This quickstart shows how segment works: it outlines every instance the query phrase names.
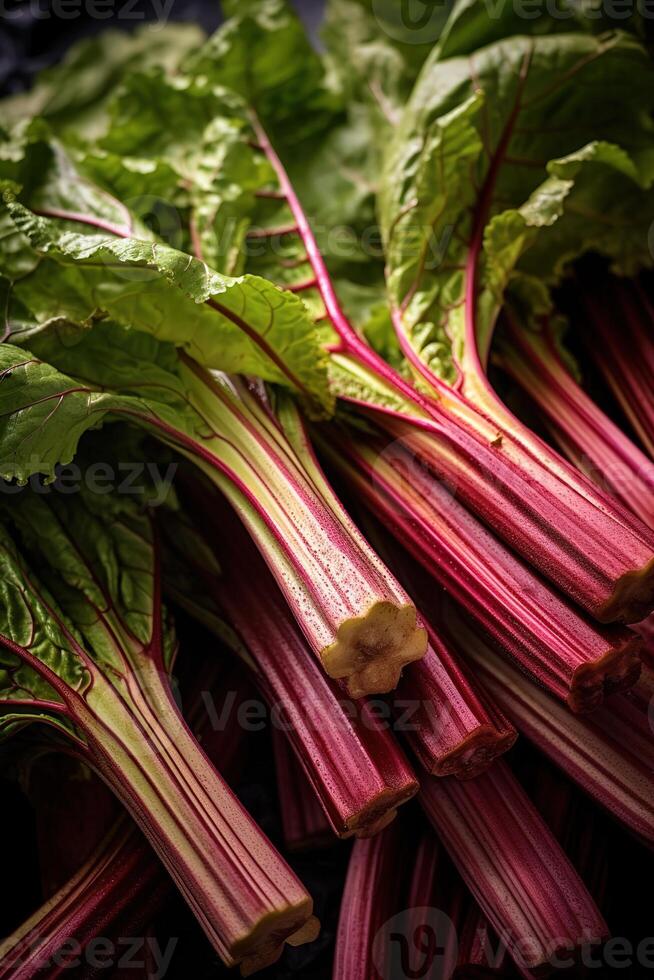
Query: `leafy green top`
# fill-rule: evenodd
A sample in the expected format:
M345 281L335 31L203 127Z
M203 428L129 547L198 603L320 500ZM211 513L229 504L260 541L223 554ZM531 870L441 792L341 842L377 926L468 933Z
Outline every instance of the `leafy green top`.
M640 44L624 35L598 37L582 32L541 37L508 37L465 57L440 60L436 50L422 71L389 151L380 205L387 252L389 291L398 313L405 350L449 383L461 383L466 371L478 371L487 357L492 332L507 289L519 301L526 317L549 306L549 291L571 259L592 248L609 256L620 271L631 272L644 261L646 231L654 211L654 151L652 112L654 105L654 65ZM632 98L635 78L644 98Z

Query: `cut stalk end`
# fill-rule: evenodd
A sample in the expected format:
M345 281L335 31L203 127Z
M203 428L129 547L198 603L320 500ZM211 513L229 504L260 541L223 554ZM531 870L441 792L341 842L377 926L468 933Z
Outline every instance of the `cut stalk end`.
M510 728L498 734L498 728L485 724L473 732L451 752L439 761L437 765L429 769L430 774L441 777L446 776L454 776L461 781L476 778L490 767L493 761L509 751L517 739L517 732Z
M247 936L242 939L234 950L234 963L239 963L241 975L247 977L273 964L279 960L286 943L292 946L298 946L313 941L320 932L320 922L312 913L312 901L306 896L293 904L265 916Z
M350 696L356 698L371 694L389 692L396 687L404 666L423 657L427 648L427 634L425 628L418 624L416 609L410 604L399 606L383 600L374 604L364 616L353 618L343 623L338 629L335 642L322 651L321 658L324 668L331 677L345 680Z
M592 711L601 706L607 696L627 690L637 682L643 665L640 656L642 638L625 630L624 640L609 649L601 659L581 665L574 673L567 702L572 711L579 714Z
M419 785L416 779L397 788L382 790L373 801L353 817L348 826L348 833L344 836L355 836L359 838L366 838L373 837L392 822L397 815L397 809L415 795L418 791Z
M626 624L637 623L647 617L654 607L654 557L641 568L628 572L619 579L612 595L606 603L597 611L596 618L603 623L621 622Z

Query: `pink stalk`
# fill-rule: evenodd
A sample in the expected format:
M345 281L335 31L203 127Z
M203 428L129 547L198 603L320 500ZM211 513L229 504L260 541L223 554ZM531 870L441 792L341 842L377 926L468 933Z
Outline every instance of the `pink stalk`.
M636 283L613 278L608 284L599 287L596 282L583 284L581 296L587 317L582 321L587 350L605 379L650 458L654 459L654 390L652 384L654 373L654 345L652 341L652 326L654 322L654 307L644 287Z
M31 637L25 637L25 647L6 635L0 636L0 645L43 678L58 700L49 704L44 718L56 712L68 722L75 750L105 781L141 829L180 890L224 962L251 972L278 959L286 940L302 942L316 934L310 897L290 868L253 821L200 748L182 718L172 693L167 668L157 549L149 519L132 517L123 528L140 559L139 572L151 587L150 637L135 634L101 581L92 600L86 592L76 598L80 627L92 634L88 649L34 580L12 538L3 531L4 560L21 576L26 599L36 604L56 632L58 642L89 679L84 688L71 686L49 666L60 654L56 646L50 658L31 649ZM57 501L39 501L37 511L52 521L45 508L55 510L62 545L79 565L76 574L95 582L95 565L83 566L87 554L76 548L73 529ZM113 657L110 669L102 657L95 658L96 643ZM31 703L32 712L44 709L36 698Z
M383 980L391 974L388 969L389 951L393 943L391 918L396 911L398 883L404 869L405 858L404 847L406 836L398 824L393 824L372 840L356 840L351 856L340 911L332 976L334 980Z
M393 700L404 735L423 768L433 775L453 775L459 778L473 778L488 768L496 758L508 751L516 741L517 733L506 717L475 684L462 662L439 630L422 614L430 640L426 657L405 670ZM392 567L421 610L433 607L433 583L408 557L406 552L388 543L372 520L362 517L366 531L378 551ZM402 726L402 718L406 718L406 726Z
M496 969L506 967L506 948L492 937L488 921L472 898L444 852L441 844L431 828L420 839L414 858L406 912L407 925L405 929L407 958L416 975L464 978L493 975Z
M459 927L459 944L458 963L452 976L458 980L487 980L494 977L505 977L509 971L509 959L506 944L498 939L494 933L488 919L473 899L465 907Z
M100 840L109 832L121 813L121 806L108 788L76 758L53 750L53 746L44 744L42 755L30 761L26 781L26 793L35 812L37 843L42 894L47 899L71 878L96 848Z
M427 570L525 671L575 711L589 711L601 705L604 695L632 686L640 673L639 640L632 632L620 627L603 627L589 620L550 587L463 508L449 488L435 480L400 446L369 438L359 438L340 432L337 452L333 440L322 440L326 455L351 485L357 495Z
M606 809L649 846L654 848L654 742L652 738L651 718L654 693L654 672L644 668L641 681L631 691L613 698L607 705L591 715L583 718L573 716L543 690L533 684L485 642L477 630L448 614L448 623L455 630L459 647L465 654L483 685L516 725L519 730L601 806Z
M504 762L498 761L491 771L472 781L440 780L429 777L423 783L421 797L423 807L468 887L519 967L524 970L546 970L553 956L600 940L608 934L607 927L580 879L536 810Z
M552 832L561 845L598 905L601 909L606 893L608 869L608 844L606 832L598 824L599 813L592 803L558 770L541 758L530 768L526 778L521 772L521 782Z
M653 536L643 524L625 526L623 513L612 506L611 501L512 414L494 390L486 374L494 324L480 326L479 308L485 248L484 235L493 212L498 180L521 119L521 94L530 69L528 53L521 67L513 103L491 150L470 216L460 294L464 337L459 349L453 344L457 378L452 384L443 381L423 359L421 350L416 350L414 333L421 335L431 316L440 317L442 312L412 307L412 299L429 273L421 265L404 294L394 296L393 321L399 343L414 372L439 400L446 414L469 427L495 449L495 463L488 472L508 465L504 512L497 508L492 493L468 492L465 478L457 481L461 500L496 530L504 540L596 618L604 622L635 621L648 614L654 581ZM411 223L413 207L400 212L392 232L401 235L405 229L399 226L403 218ZM437 465L431 453L424 458ZM399 270L389 268L389 282L393 273ZM418 87L414 97L423 97Z
M46 902L17 930L0 944L0 979L27 980L38 974L54 980L71 972L65 953L73 944L80 953L70 955L70 961L82 956L95 937L113 936L119 922L123 935L138 935L151 922L170 895L172 883L144 838L126 814L119 814L108 828L103 820L91 822L91 829L95 831L96 845L69 879L51 892ZM231 779L235 777L243 743L243 729L233 724L219 731L210 733L212 756L224 775ZM196 686L195 704L190 715L201 738L209 721L201 710L200 696L205 688L215 688L217 675L221 682L221 692L243 687L235 671L216 670L215 663L210 670L205 670ZM79 783L73 793L69 780L64 780L59 789L62 828L69 831L79 804ZM88 781L94 794L103 788L94 781ZM51 835L47 845L56 845L56 838Z
M279 801L285 847L290 851L305 851L329 846L334 840L334 832L310 782L296 757L286 736L277 729L273 727L272 736Z
M520 330L511 322L507 341L501 346L498 358L500 365L533 399L544 414L549 430L571 461L607 490L614 494L643 522L654 528L654 463L603 413L575 380L563 360L550 330L546 327L540 332Z
M29 980L36 976L47 976L48 980L69 975L72 962L80 959L94 939L112 935L112 927L120 915L129 907L145 908L153 917L169 894L172 887L149 848L130 820L125 817L118 821L75 875L61 887L17 930L0 944L0 979L5 980Z
M223 564L224 574L218 575L196 562L194 569L240 637L245 649L244 659L253 666L255 680L271 709L273 724L282 725L335 833L340 836L370 836L394 819L398 807L418 792L418 783L402 751L371 702L348 702L334 682L327 678L308 649L261 559L238 524L232 520L224 501L216 495L190 490L193 511L202 515L202 524Z
M473 367L483 395L481 411L455 390L438 381L411 353L410 343L403 343L402 313L396 310L394 320L404 352L422 375L435 385L434 398L419 391L365 344L344 315L308 219L284 167L256 115L251 114L258 145L274 169L282 195L294 222L315 280L315 288L339 340L331 352L336 370L362 377L378 394L378 407L351 396L350 401L367 411L397 439L411 441L411 448L423 456L439 478L453 481L464 504L493 526L498 534L576 601L601 621L634 621L642 618L654 607L654 536L644 527L627 522L610 500L532 434L527 434L491 391L478 356ZM481 231L466 274L469 290L467 309L474 309L476 266L481 246ZM480 212L478 228L483 229L483 216Z
M423 657L428 639L406 594L364 540L322 496L278 427L272 437L267 427L270 420L244 382L203 368L184 352L179 351L179 373L185 392L191 425L178 427L150 410L124 408L124 414L191 459L228 498L262 554L311 647L331 677L345 681L353 698L394 689L405 664ZM212 299L206 302L256 341L281 370L285 364L248 322ZM303 388L297 379L288 377L295 390ZM70 390L83 391L72 379ZM74 218L88 224L84 215Z
M355 540L344 523L324 501L279 428L271 438L267 414L243 382L203 371L198 365L185 359L182 373L190 402L212 434L201 443L178 432L158 430L160 435L190 457L230 501L261 552L309 644L330 677L345 680L353 698L394 689L404 664L424 656L427 636L408 597L361 537Z
M587 395L573 377L558 351L555 340L547 326L540 334L520 330L509 320L509 342L502 345L496 359L504 370L519 384L545 414L545 420L552 435L569 459L599 484L613 493L642 521L654 528L654 463L629 438ZM644 640L643 657L654 663L654 616L633 627ZM595 359L602 364L605 374L611 370L617 350L608 359L602 356L603 344L594 343ZM611 332L611 344L622 351L620 357L624 359L623 343L615 344L614 332ZM634 403L645 405L647 401L638 396ZM641 347L650 342L644 335L641 339Z
M403 706L408 706L410 717L405 735L412 750L425 770L435 776L453 775L460 779L474 778L491 766L495 759L510 750L518 735L509 721L471 682L465 670L453 655L451 649L428 624L430 643L425 658L405 671L392 700L400 714Z

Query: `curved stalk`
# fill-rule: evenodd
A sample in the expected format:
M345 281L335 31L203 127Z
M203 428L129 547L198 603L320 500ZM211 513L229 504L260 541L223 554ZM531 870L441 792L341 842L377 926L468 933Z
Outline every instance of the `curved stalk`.
M419 369L423 383L426 375L433 392L425 394L396 372L362 340L344 315L306 214L281 161L255 113L251 115L258 149L264 153L276 174L281 196L293 217L293 231L299 235L315 280L314 285L339 341L330 351L337 369L363 379L383 407L359 401L357 384L351 401L374 415L376 421L423 458L439 478L454 481L463 502L550 580L601 622L636 622L654 609L654 535L643 525L627 520L611 501L513 417L491 389L482 366L488 351L477 352L477 342L465 346L474 361L469 365L470 397L441 382L421 361ZM475 306L477 265L495 170L491 167L480 203L466 275L469 319ZM395 310L392 317L403 349L408 355L411 344L403 342L402 311ZM501 161L503 141L499 143L496 160Z

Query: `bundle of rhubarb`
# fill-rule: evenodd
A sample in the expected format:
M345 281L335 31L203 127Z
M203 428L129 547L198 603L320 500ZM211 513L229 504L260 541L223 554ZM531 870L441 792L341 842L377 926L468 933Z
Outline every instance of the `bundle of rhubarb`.
M647 872L654 834L654 66L637 17L618 28L593 7L568 0L524 18L515 4L457 0L418 24L380 0L328 0L320 51L286 0L223 0L224 25L209 39L189 24L99 34L38 77L31 91L3 100L0 133L0 284L4 322L0 360L0 766L35 818L23 833L35 879L2 925L0 977L212 975L238 966L244 976L283 960L269 975L355 980L536 976L614 967L616 938L641 967L649 952L622 868L634 861Z

